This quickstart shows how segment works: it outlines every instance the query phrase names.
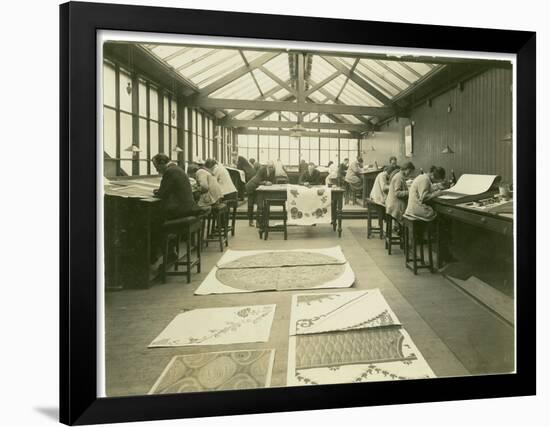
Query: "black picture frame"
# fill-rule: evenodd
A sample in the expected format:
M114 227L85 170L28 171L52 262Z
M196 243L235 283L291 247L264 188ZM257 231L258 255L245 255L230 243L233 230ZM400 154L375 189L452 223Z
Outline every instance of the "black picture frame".
M60 420L68 425L165 419L298 410L532 395L536 393L535 228L535 188L536 92L536 34L532 32L287 16L75 2L60 5L60 329ZM209 393L101 398L96 396L96 308L97 259L96 228L97 223L96 114L96 31L101 29L335 43L508 53L517 55L516 120L517 126L517 197L517 325L517 372L513 374L370 383L277 388Z

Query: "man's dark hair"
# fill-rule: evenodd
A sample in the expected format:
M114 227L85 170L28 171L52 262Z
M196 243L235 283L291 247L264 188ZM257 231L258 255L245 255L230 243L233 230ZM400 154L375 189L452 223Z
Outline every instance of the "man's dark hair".
M446 173L445 169L443 167L439 167L434 165L430 167L430 173L432 173L433 174L435 179L441 180L445 179Z
M252 165L257 161L253 158L250 158L249 161L249 163L253 164Z
M415 165L411 162L406 162L401 166L401 170L403 171L408 170L412 171L415 170Z
M395 156L391 156L389 159L390 164L391 163L393 159L394 160L397 162L397 157Z
M157 153L152 159L153 163L158 165L162 165L166 164L170 162L170 159L166 154L162 153Z
M209 158L204 162L204 166L209 169L213 167L217 164L217 161L215 159Z

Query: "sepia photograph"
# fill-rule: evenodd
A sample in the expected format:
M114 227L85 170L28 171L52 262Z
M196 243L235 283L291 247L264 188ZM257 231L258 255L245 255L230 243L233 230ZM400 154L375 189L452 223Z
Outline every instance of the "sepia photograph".
M515 118L516 68L515 55L406 48L111 31L99 31L97 51L98 207L98 246L102 281L98 285L98 394L110 397L427 379L516 373L516 145Z

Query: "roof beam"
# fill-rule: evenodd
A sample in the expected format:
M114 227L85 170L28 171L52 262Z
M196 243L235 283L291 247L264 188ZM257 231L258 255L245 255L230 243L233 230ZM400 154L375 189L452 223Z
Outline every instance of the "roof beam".
M356 106L341 104L324 104L291 102L283 101L246 100L206 98L195 96L191 96L186 99L188 106L207 108L228 109L253 110L268 111L281 111L327 113L378 116L386 116L394 113L393 107L380 107Z
M226 122L226 126L241 128L259 127L262 128L291 128L297 125L297 122L293 121L282 121L260 120L230 120ZM349 131L360 132L371 130L372 127L359 124L337 123L306 122L305 122L301 122L301 126L308 129L337 129Z
M410 85L413 83L390 67L385 63L379 60L375 60L375 63L389 72L404 83L408 85ZM418 78L422 77L416 71L406 64L405 64L408 68L407 67L408 71L410 69Z
M265 130L249 129L237 128L236 131L237 134L248 135L255 135L278 136L291 136L292 131L288 130ZM327 132L307 131L301 131L301 136L307 136L325 138L355 139L358 138L357 134L345 133L331 133Z
M341 105L345 105L343 102L338 99L335 98L329 91L324 88L320 88L319 91L325 96L336 104ZM362 116L355 115L356 118L366 124L370 124L371 122L366 118ZM340 119L345 119L347 122L347 119L343 118Z
M311 86L305 93L306 97L310 95L323 87L331 81L333 80L341 74L339 71L337 71L327 77L320 82L315 84L312 83L312 81L309 82Z
M305 56L299 52L296 57L298 63L297 66L297 96L298 103L305 103L305 93L304 95L305 89L304 75L305 71L304 69L304 65Z
M261 66L259 70L266 74L266 75L277 83L280 87L277 88L277 91L283 88L290 92L290 93L295 95L296 91L290 86L290 81L286 82L281 79L265 67Z
M200 98L206 98L210 94L214 92L239 78L266 63L275 57L279 55L279 52L272 52L270 53L266 53L252 61L247 65L245 65L229 73L217 80L200 90Z
M265 96L264 95L263 91L262 91L260 86L251 68L249 72L259 92L261 97ZM249 63L242 50L239 50L239 52L246 66L250 67Z
M356 74L339 61L335 59L330 57L323 56L321 57L344 75L358 85L364 90L370 94L381 102L386 105L391 105L392 101L385 95L377 89L372 85Z

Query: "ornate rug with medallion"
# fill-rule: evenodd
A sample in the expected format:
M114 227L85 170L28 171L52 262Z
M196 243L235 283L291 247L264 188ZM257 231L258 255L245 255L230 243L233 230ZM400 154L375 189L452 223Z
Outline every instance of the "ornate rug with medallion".
M196 295L269 291L280 291L302 289L343 288L352 286L355 276L340 247L336 247L320 249L270 250L242 251L227 250L214 268L210 272L195 292Z
M327 293L294 294L291 307L291 313L287 379L287 385L327 384L423 378L430 378L435 376L433 372L378 289L364 291L346 291Z
M265 350L248 350L181 355L173 357L151 389L148 394L164 394L224 390L234 390L270 387L275 349Z

